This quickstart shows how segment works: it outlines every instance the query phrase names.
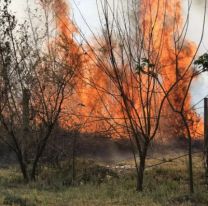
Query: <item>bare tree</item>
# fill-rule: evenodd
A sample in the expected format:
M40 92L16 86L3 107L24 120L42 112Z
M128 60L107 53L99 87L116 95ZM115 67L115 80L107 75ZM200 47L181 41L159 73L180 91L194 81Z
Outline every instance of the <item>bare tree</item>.
M181 116L189 138L189 152L191 155L191 138L190 129L184 111L192 80L195 76L199 75L202 71L197 71L193 69L192 65L197 53L203 37L206 11L206 1L205 4L204 19L201 34L201 39L197 46L186 40L190 14L191 2L189 2L185 22L182 21L182 9L180 1L156 1L152 0L146 1L140 1L140 4L136 1L121 2L119 5L114 2L110 4L108 0L104 0L99 3L99 11L102 30L102 39L93 34L94 40L97 46L95 47L89 42L83 33L81 33L88 46L90 51L93 51L93 56L89 55L93 60L100 74L106 76L107 80L105 85L95 82L91 77L91 86L95 87L97 92L100 97L106 111L105 114L111 118L110 124L114 130L118 131L117 126L122 125L122 132L129 136L132 146L137 174L137 190L142 192L146 157L150 143L156 137L160 123L161 118L166 118L163 107L168 105L175 111L174 106L180 105L180 112L178 112ZM110 108L112 101L119 109L120 113L114 116ZM181 98L176 101L177 92L180 87ZM193 175L190 172L190 191L193 191L191 180ZM101 95L105 91L108 97ZM189 156L190 169L192 167Z
M71 37L66 38L58 31L56 38L49 34L48 11L45 10L46 27L43 32L34 26L29 15L29 23L22 25L18 33L15 16L11 15L8 10L9 2L2 6L0 13L1 17L0 27L1 27L0 51L1 61L1 103L0 118L2 133L0 138L5 143L15 152L18 161L25 181L35 180L39 161L45 150L46 146L54 127L59 120L65 98L69 99L70 95L72 95L75 82L76 73L80 65L80 61L81 57L79 53L70 56L71 47L75 48Z

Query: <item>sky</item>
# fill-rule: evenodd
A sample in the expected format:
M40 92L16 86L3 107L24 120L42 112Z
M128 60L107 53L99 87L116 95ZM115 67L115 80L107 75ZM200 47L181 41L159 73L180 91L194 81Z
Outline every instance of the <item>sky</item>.
M90 36L91 32L88 27L88 26L96 33L98 32L100 27L97 9L96 0L70 0L71 5L73 9L73 17L79 28L83 31L86 36ZM190 12L190 26L188 32L188 38L192 41L198 42L200 38L200 33L202 26L203 15L204 3L205 0L193 0L193 5ZM191 91L192 93L192 103L198 102L202 98L208 94L208 72L199 78L193 83ZM15 11L20 21L23 21L26 16L25 13L27 0L12 0L12 4L11 9ZM200 51L202 53L208 50L208 14L207 16L207 24L205 28L205 35ZM31 8L35 8L38 0L28 0ZM187 5L188 0L183 0L184 4L184 8L188 8ZM125 0L115 0L118 1L127 1ZM86 21L86 23L83 19L82 14ZM185 14L186 9L184 9ZM110 0L108 1L114 1Z

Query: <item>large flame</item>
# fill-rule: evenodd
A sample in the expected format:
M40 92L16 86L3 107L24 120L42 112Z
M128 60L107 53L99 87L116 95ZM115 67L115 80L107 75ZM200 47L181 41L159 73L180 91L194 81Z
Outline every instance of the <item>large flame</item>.
M191 107L191 97L190 92L187 93L188 88L191 77L194 71L192 70L191 66L196 49L196 44L185 39L185 27L182 14L182 0L141 0L141 23L144 29L142 29L144 38L147 45L150 49L152 61L155 62L161 68L159 72L163 82L164 87L167 91L181 76L185 76L178 83L170 94L170 101L173 105L175 110L180 111L183 105L185 114L190 126L192 134L196 137L202 134L202 122L198 116ZM173 112L167 102L164 108L161 126L164 134L170 136L185 136L185 131L181 117L176 113Z
M122 129L125 120L121 118L123 115L121 108L123 104L111 97L117 95L115 84L114 86L107 76L104 69L99 69L102 67L110 67L109 62L105 62L106 56L106 49L103 42L103 47L94 44L95 49L100 50L95 52L92 48L80 48L73 37L77 34L77 30L70 18L70 10L68 5L65 0L55 0L52 7L55 15L59 33L62 38L61 43L68 44L69 52L67 59L69 65L75 65L80 68L78 78L75 95L64 102L64 109L68 115L62 120L63 124L70 126L75 123L81 130L89 132L106 132L112 135L120 135L124 130ZM196 50L196 45L193 43L184 39L183 27L182 4L182 0L140 0L139 19L139 25L141 34L144 41L144 47L148 48L149 54L149 59L156 65L164 87L167 91L175 81L187 70L185 76L170 93L170 100L173 104L176 110L180 110L192 73L192 69L187 69L190 65ZM185 130L181 118L177 113L173 112L167 101L164 107L160 126L161 136L185 136ZM200 119L191 107L191 94L188 92L184 105L184 110L187 111L186 116L189 120L189 124L193 135L202 134L202 124ZM102 65L97 59L97 53L102 60ZM129 79L128 83L133 82ZM138 108L141 106L138 102ZM121 128L117 128L119 124Z

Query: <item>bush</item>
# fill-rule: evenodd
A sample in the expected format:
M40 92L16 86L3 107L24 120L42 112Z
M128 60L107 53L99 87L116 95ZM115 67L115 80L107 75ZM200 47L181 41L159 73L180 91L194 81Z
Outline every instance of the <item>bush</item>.
M110 169L107 168L102 166L96 165L94 165L90 167L85 169L78 179L79 182L82 183L86 184L87 183L100 184L104 182L104 181L108 181L110 179L114 178L118 178L118 177L117 173L116 173Z

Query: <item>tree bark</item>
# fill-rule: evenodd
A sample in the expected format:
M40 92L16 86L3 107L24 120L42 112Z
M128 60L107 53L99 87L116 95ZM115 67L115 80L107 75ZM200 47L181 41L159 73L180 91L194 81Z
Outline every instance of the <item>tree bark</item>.
M182 118L184 123L184 125L186 129L188 137L188 154L189 170L189 186L190 194L193 194L194 192L194 187L193 174L193 170L192 155L192 139L190 131L189 126L185 117L183 113L181 113Z
M145 166L147 151L148 145L145 145L144 148L143 152L140 155L140 162L139 167L137 173L137 190L138 192L142 192L143 190L143 185Z
M41 142L39 143L35 158L33 162L32 169L30 176L31 180L34 181L36 180L36 172L39 161L43 153L48 142L48 140L50 136L54 126L54 124L53 124L49 126L47 133Z
M24 163L24 161L21 155L18 155L18 159L19 163L23 178L26 182L29 182L29 177L26 163Z
M76 148L77 136L75 135L77 135L75 132L73 141L72 156L72 185L76 184L75 183L76 173L76 167L75 169L76 165L75 167L76 159Z

